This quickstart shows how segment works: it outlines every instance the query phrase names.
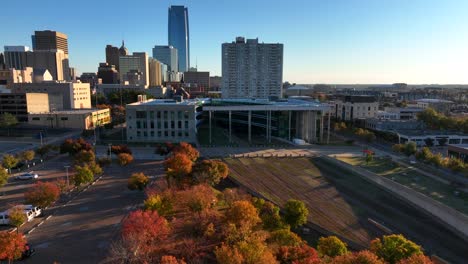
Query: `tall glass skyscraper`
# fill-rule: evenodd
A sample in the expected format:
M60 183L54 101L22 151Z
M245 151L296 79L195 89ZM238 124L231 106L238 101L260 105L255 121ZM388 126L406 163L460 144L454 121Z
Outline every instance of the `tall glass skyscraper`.
M190 51L189 32L188 9L183 6L170 6L168 14L168 39L169 45L175 47L178 53L178 71L183 72L187 71L190 67ZM177 71L177 68L172 70Z

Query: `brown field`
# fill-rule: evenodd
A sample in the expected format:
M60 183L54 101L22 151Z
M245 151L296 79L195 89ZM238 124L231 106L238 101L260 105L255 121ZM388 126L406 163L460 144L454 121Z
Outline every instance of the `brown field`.
M231 171L230 175L243 185L279 205L284 204L288 199L292 198L302 200L307 204L310 213L308 217L309 221L317 225L342 237L364 246L368 245L369 241L373 238L373 234L369 234L367 223L363 222L357 214L359 209L353 208L333 185L326 181L317 167L307 158L275 159L249 158L242 158L240 159L227 159Z

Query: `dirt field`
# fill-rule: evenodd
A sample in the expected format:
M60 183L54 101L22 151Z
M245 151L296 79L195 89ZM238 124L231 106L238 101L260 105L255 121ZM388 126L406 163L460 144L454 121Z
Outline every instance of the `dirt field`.
M341 171L318 158L314 159L302 158L241 158L239 159L226 159L231 171L231 177L246 187L254 191L280 205L290 198L303 200L308 206L310 212L309 221L340 236L359 244L367 246L371 239L382 234L377 228L368 222L369 217L391 229L393 233L401 233L421 245L428 254L435 254L454 263L461 263L468 258L464 241L433 219L357 176Z

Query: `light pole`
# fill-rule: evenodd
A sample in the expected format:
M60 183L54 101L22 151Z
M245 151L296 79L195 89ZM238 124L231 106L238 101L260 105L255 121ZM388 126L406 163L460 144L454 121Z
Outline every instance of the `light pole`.
M63 166L65 167L66 171L67 185L67 190L69 190L69 177L68 170L70 166L68 165Z
M111 149L112 144L110 143L109 142L108 147L109 147L108 152L109 159L111 159L112 156L110 155L112 154Z

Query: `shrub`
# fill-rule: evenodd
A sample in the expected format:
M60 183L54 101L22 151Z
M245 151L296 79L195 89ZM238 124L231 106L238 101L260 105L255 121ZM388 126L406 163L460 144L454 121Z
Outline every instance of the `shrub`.
M118 162L121 166L125 166L133 162L133 156L127 153L122 153L118 155Z
M149 179L145 174L141 173L135 173L131 175L131 176L128 180L128 185L127 185L130 190L138 190L142 191L147 185L149 183Z

